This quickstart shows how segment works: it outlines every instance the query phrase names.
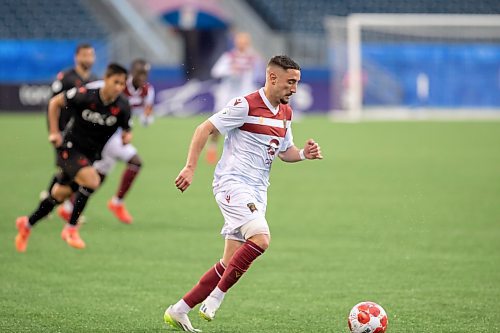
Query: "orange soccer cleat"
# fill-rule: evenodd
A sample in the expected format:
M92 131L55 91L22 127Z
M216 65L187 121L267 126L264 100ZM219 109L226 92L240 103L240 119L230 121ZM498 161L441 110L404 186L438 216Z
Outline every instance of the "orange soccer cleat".
M68 226L68 225L63 228L63 229L61 233L61 236L64 241L69 245L77 249L82 249L86 246L84 241L80 238L78 227Z
M65 209L64 205L60 205L57 209L57 213L59 216L61 218L67 222L69 222L72 214L72 211L69 211Z
M125 203L116 203L112 201L114 200L109 200L107 206L110 211L123 223L127 224L131 224L133 220L132 216L130 214L127 210L124 204Z
M15 242L16 248L18 252L25 252L27 247L28 240L31 230L27 225L28 221L28 217L26 216L21 216L23 217L18 217L16 220L16 226L18 230L18 234L16 235Z
M207 149L206 156L206 162L211 165L215 165L217 163L218 153L217 148L215 147L210 147Z

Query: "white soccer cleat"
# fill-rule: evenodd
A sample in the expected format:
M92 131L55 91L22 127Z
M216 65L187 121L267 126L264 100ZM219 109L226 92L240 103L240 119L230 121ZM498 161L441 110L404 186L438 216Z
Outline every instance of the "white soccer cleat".
M193 327L186 313L182 313L174 312L171 304L166 310L164 316L164 320L167 324L176 329L189 332L202 332L201 330L193 328Z
M200 307L199 312L200 316L204 319L208 321L212 321L214 319L216 311L218 310L221 304L222 300L215 298L217 297L211 296L209 295L205 300Z

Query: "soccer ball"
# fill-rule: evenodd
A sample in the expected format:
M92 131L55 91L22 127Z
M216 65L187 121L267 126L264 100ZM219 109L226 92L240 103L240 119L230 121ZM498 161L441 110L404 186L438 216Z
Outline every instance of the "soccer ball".
M373 302L366 301L357 304L353 307L349 314L348 319L348 324L349 328L352 333L382 333L386 331L388 320L385 310L379 305Z

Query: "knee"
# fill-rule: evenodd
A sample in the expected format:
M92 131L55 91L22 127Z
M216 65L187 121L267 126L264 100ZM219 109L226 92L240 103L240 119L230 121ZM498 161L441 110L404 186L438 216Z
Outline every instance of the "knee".
M269 234L260 234L253 236L248 239L260 247L261 249L266 250L269 248L271 238Z
M142 161L139 155L134 155L128 162L129 166L133 166L138 169L142 167Z

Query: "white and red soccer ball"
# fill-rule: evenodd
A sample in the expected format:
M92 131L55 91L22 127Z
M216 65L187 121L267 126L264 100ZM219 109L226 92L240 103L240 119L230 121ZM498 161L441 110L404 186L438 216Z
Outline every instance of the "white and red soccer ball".
M352 333L384 333L387 327L388 321L387 315L384 309L379 305L373 302L366 301L357 304L353 307L349 314L348 319L348 324L349 328Z

